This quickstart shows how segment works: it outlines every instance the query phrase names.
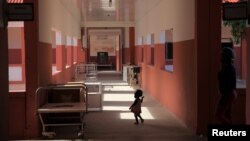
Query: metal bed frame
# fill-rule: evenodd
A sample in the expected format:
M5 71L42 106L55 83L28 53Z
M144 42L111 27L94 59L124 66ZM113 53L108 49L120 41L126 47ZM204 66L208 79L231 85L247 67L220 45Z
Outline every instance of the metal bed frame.
M80 130L77 135L83 138L84 136L84 117L88 110L87 102L88 100L87 88L86 85L82 84L61 84L57 85L53 85L44 87L39 87L36 91L36 97L37 111L36 111L38 115L42 125L42 135L47 137L49 138L53 138L56 134L55 132L51 132L47 131L48 126L49 127L56 126L79 126ZM78 101L71 102L69 101L60 101L60 100L54 103L49 101L50 96L53 95L51 91L57 91L57 90L61 91L79 90ZM72 95L76 96L75 94Z
M75 72L75 80L79 81L80 80L92 80L96 81L97 79L97 65L93 63L86 64L80 63L76 65Z

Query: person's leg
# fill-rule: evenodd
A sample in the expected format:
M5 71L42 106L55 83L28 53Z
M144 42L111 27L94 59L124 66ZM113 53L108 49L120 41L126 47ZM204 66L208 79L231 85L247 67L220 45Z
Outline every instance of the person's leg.
M142 122L143 124L144 120L141 116L140 113L138 116L141 120L141 124Z
M225 117L228 121L228 124L232 124L231 111L232 105L230 104L228 104L226 109L225 112Z
M222 97L219 102L218 107L216 113L216 115L221 123L224 124L228 124L232 123L230 121L226 116L226 112L228 108L228 99L224 97Z
M228 100L225 112L225 116L228 120L230 123L231 125L232 123L232 119L231 115L232 111L231 113L232 109L232 107L233 103L236 98L236 95L235 94L231 94L229 98L228 99Z
M139 115L135 114L134 115L136 122L133 124L138 124L139 122L138 121L138 117L137 116Z

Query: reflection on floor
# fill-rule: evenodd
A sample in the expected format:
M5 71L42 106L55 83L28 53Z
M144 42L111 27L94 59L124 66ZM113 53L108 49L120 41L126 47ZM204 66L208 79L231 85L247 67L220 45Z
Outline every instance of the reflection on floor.
M107 74L103 73L98 75L98 79L102 81L103 87L103 111L99 112L90 112L86 117L86 134L85 136L86 140L97 140L120 141L174 141L199 141L206 140L196 136L194 133L189 130L180 122L169 112L164 108L152 97L146 93L144 93L145 98L142 104L142 116L145 120L144 124L134 125L134 116L129 110L130 105L134 102L134 97L133 92L139 87L132 87L123 81L122 80L120 75L116 74L110 77L108 77L112 74Z
M164 108L152 97L148 93L144 93L145 98L142 104L142 116L145 120L143 124L135 125L134 122L134 118L133 114L129 110L129 106L133 103L134 99L133 92L139 87L131 87L121 79L121 74L116 73L112 75L111 73L106 74L104 73L97 76L103 85L103 110L90 112L86 115L85 120L86 124L85 129L85 135L84 140L91 141L206 141L206 139L196 136L193 132L188 129L179 121L168 111ZM58 133L57 139L72 139L71 141L76 141L76 134L73 134L73 131L78 129L68 127L62 127L59 129L57 129ZM63 141L68 141L70 140L60 140Z

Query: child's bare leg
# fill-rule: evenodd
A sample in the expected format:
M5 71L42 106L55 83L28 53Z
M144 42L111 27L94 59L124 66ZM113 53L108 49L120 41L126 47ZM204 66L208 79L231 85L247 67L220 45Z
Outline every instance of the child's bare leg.
M142 122L143 124L144 120L141 116L140 113L138 116L141 120L141 124Z
M136 122L134 123L137 124L138 124L138 117L137 116L139 115L135 114L134 114Z

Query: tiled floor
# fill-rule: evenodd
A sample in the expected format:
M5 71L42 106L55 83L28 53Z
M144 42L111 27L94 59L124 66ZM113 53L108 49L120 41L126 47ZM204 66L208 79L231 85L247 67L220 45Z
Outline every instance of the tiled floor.
M164 108L152 97L148 93L144 93L145 98L142 104L142 116L145 120L144 124L134 125L134 119L133 114L129 111L129 107L133 102L133 92L139 87L133 87L129 86L126 82L122 81L121 75L116 73L117 74L99 74L99 79L103 85L103 111L93 111L88 113L85 118L86 123L84 140L91 141L204 141L207 139L196 136L193 132L188 129L179 121L168 111ZM77 138L73 128L62 128L57 130L59 135L54 139L69 139L72 141L77 141L76 137ZM60 140L63 141L70 141L68 140Z

